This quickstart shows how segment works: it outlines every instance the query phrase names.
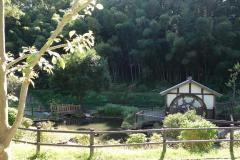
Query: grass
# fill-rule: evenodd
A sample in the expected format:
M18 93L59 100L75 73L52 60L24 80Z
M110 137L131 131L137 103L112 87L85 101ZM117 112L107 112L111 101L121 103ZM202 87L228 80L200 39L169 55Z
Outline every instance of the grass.
M155 147L152 149L136 149L118 148L114 148L96 149L95 155L91 160L159 160L161 153L161 147ZM74 148L54 147L41 147L41 153L38 160L44 159L51 160L87 160L89 155L89 149ZM178 160L183 159L230 159L230 153L228 148L214 149L208 153L196 154L191 153L181 148L176 149L172 148L168 148L165 157L166 160L174 159ZM13 157L14 160L32 160L36 157L34 157L36 147L31 145L24 144L20 144L12 143ZM240 159L240 148L234 148L235 157L239 157L236 159Z

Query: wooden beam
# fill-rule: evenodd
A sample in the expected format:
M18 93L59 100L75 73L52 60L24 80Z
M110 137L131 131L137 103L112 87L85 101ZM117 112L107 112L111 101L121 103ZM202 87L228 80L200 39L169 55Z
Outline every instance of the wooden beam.
M188 94L190 93L186 93L178 92L180 93L174 92L169 93L167 94L176 94L174 95L181 94ZM202 93L192 93L190 94L198 95L202 95ZM215 94L207 93L203 93L203 95L213 95Z

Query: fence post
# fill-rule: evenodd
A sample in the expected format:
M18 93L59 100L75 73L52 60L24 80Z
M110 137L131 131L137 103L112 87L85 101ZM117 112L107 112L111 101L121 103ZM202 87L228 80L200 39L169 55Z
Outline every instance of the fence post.
M95 137L94 129L90 129L90 146L89 144L90 152L90 157L93 157L94 153L94 135Z
M229 148L230 146L229 150L230 149L231 160L234 160L235 159L234 154L234 149L233 151L234 145L234 129L231 128L230 131L230 143ZM234 124L231 124L231 127L234 127Z
M38 124L37 129L37 133L36 146L37 146L36 151L36 153L37 155L40 151L40 147L41 135L41 129L40 131L41 128Z
M163 160L164 159L167 147L166 139L166 135L165 131L166 131L164 127L163 126L162 138L163 138L162 142L163 140L163 144L162 148L163 146L161 155L160 160Z

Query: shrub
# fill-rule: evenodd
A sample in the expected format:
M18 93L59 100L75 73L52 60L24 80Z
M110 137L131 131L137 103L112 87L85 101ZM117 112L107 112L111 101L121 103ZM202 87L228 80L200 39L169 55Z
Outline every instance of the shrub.
M184 115L180 113L176 113L176 114L169 115L164 119L163 124L165 127L170 128L180 128L185 120L186 122L187 120L185 116L184 118ZM167 137L173 138L177 139L180 134L181 131L169 131L165 134L167 134Z
M8 111L8 119L9 125L13 125L13 124L15 121L17 113L17 110L14 108L10 108L9 106Z
M98 109L98 113L101 115L105 116L118 117L123 117L123 109L121 105L111 104L107 104L102 108Z
M185 123L192 122L202 119L201 116L196 115L196 111L192 110L183 114L179 113L173 114L168 115L164 120L163 123L164 126L168 128L174 128L189 127ZM181 131L168 131L166 136L172 138L177 139L180 134Z
M217 130L183 130L180 135L180 139L185 140L212 140L216 138L217 136ZM190 143L184 143L182 144L184 148L193 152L204 152L209 151L212 147L214 143L215 142L201 142L199 143L194 142ZM208 121L204 119L200 119L202 120L197 120L193 122L189 121L185 123L185 127L190 128L207 128L216 127L215 125Z
M33 121L31 119L27 118L24 117L22 121L22 126L26 127L24 128L29 128L33 123Z
M162 142L162 135L160 134L154 133L150 138L150 142Z
M129 136L126 143L128 144L141 143L142 143L146 142L146 135L142 133L136 133L138 134L133 134L129 135ZM134 146L134 148L140 148L140 146Z
M25 132L22 130L17 130L14 136L14 139L19 140L20 140L25 136Z
M84 145L89 145L90 136L86 134L81 134L83 135L78 134L80 135L77 135L70 140L72 141L79 144Z
M9 106L8 111L8 119L9 125L11 125L12 126L15 121L17 114L17 109L13 108L10 108ZM27 118L24 117L22 121L22 126L26 128L29 128L33 123L33 121L31 119Z
M235 134L234 132L234 139L240 139L240 132L236 132ZM222 142L221 145L223 147L229 147L230 142ZM240 148L240 141L235 141L234 143L234 147L238 148L239 146ZM226 135L226 139L230 139L230 133Z

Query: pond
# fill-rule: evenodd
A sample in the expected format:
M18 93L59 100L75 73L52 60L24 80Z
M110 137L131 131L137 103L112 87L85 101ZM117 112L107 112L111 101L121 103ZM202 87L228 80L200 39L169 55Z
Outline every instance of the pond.
M121 119L105 118L91 118L87 119L81 118L70 118L72 119L67 119L63 122L65 123L60 123L57 127L59 128L57 129L72 130L87 130L91 129L104 131L115 130L120 130L121 128L122 121Z

